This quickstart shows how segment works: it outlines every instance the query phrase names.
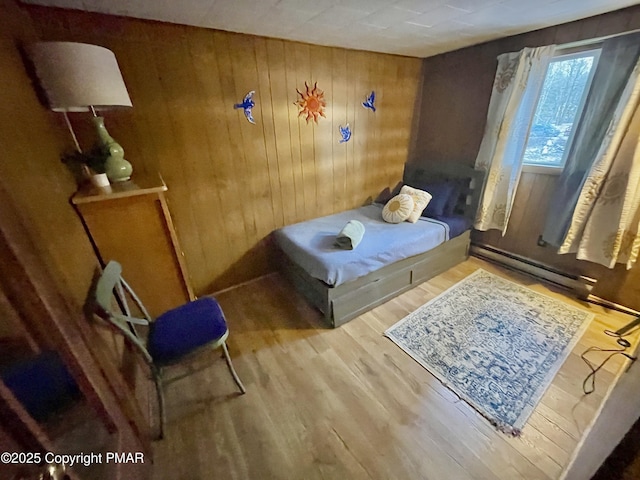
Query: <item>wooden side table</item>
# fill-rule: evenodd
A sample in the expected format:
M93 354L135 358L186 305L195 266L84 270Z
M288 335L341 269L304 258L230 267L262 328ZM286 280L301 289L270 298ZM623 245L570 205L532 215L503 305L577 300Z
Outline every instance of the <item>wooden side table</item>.
M122 264L124 277L136 291L152 316L157 316L170 309L195 299L190 283L184 258L170 214L165 196L167 187L159 176L156 180L140 180L117 183L105 188L87 187L76 192L71 201L79 214L103 267L110 260L115 260Z

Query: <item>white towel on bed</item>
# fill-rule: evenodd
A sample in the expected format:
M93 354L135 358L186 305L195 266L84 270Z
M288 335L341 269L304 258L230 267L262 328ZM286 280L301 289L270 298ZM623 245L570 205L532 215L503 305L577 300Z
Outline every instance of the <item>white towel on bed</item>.
M350 220L341 230L338 234L334 243L335 246L344 249L352 250L356 248L363 238L365 231L364 225L359 220Z

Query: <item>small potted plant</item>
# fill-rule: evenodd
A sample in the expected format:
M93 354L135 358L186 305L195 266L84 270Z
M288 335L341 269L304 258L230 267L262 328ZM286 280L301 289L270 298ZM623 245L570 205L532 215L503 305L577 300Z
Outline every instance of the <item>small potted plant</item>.
M100 145L96 145L86 152L76 151L65 153L62 157L62 161L71 171L79 184L83 184L86 179L90 179L93 185L100 187L105 187L109 185L109 181L106 175L105 168L105 163L108 157L108 152Z

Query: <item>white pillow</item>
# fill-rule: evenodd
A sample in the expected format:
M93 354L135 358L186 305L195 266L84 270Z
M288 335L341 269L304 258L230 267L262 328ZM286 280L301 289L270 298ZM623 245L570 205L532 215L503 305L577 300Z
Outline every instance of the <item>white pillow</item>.
M389 223L401 223L408 219L414 208L414 200L410 195L404 194L398 194L387 202L382 211L383 220Z
M419 219L423 211L426 207L432 198L432 195L425 191L414 188L407 185L405 185L400 189L400 194L407 194L411 196L414 202L413 210L407 219L408 222L415 223Z

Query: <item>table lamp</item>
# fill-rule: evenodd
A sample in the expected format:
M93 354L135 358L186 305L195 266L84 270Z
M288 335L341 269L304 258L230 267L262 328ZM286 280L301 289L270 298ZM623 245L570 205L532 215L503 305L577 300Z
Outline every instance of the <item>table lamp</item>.
M66 112L82 112L91 111L99 139L108 155L105 164L105 171L111 183L129 180L133 167L124 157L124 150L109 134L105 127L103 118L97 115L95 111L124 107L133 107L114 54L106 48L89 44L69 42L39 42L28 47L27 51L34 65L36 75L47 97L50 109L64 114L65 121L78 151L82 151Z

